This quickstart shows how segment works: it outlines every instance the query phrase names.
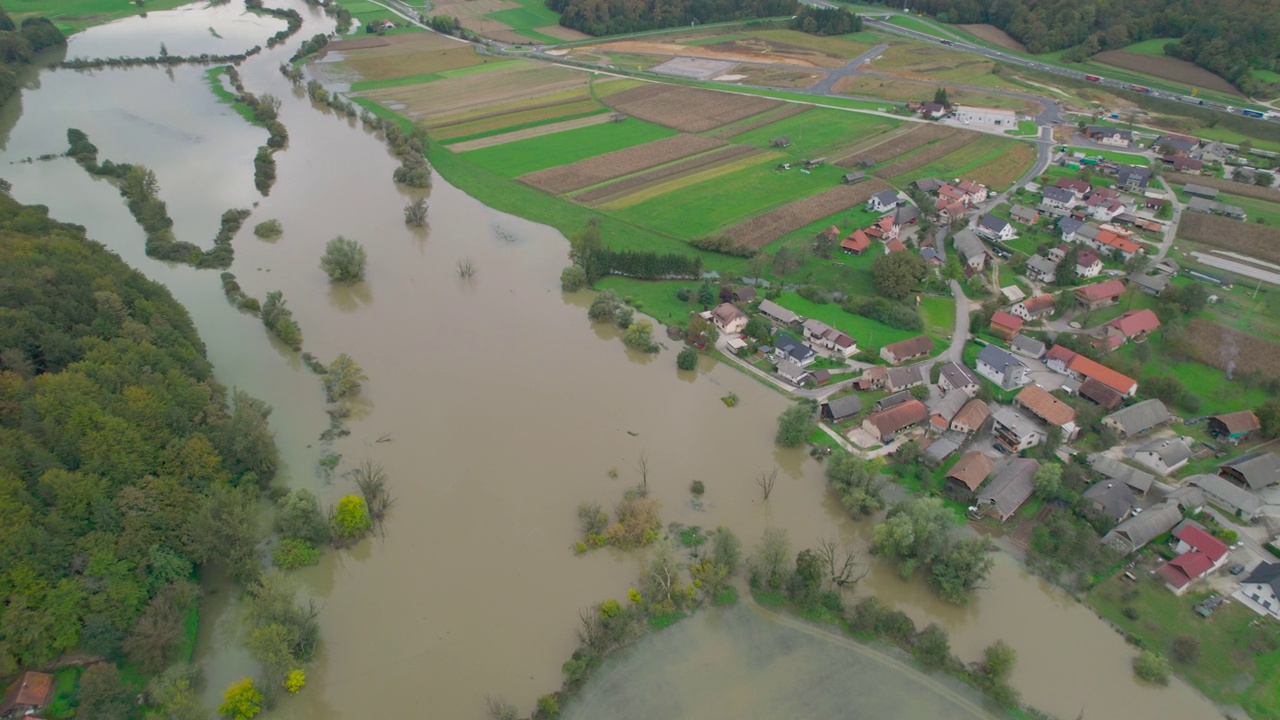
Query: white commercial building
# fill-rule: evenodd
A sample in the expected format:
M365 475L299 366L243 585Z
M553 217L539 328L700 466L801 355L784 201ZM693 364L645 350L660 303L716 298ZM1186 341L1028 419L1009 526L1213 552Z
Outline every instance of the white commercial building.
M997 108L956 105L955 110L955 119L963 124L985 125L1003 128L1017 127L1017 116L1015 111Z

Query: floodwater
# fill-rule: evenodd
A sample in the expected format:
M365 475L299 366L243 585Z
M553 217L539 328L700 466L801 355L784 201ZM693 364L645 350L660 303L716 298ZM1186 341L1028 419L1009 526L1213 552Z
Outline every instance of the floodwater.
M750 547L768 525L787 528L795 551L828 536L864 543L869 525L851 523L825 492L821 464L771 443L783 397L734 369L707 361L694 373L676 371L672 346L656 357L630 354L611 330L592 327L585 319L586 293L566 297L557 286L568 248L559 232L488 209L438 178L429 194L429 228L406 229L401 208L421 193L397 188L390 179L397 162L378 139L347 119L314 107L277 72L302 39L331 28L333 22L297 0L279 1L302 12L307 24L290 42L248 60L240 70L249 91L279 95L291 144L276 156L279 179L266 199L253 189L252 157L267 135L214 100L201 68L42 72L0 112L0 162L17 200L48 205L54 217L79 224L136 268L167 286L192 314L223 384L251 392L276 407L272 419L285 461L282 484L314 488L326 503L354 490L343 473L367 456L385 466L398 500L382 536L297 573L306 590L321 602L324 653L308 671L308 688L271 711L271 717L323 719L378 715L481 719L485 694L504 696L528 713L536 697L560 685L560 665L574 649L578 608L627 595L643 558L607 550L575 557L577 503L595 500L608 507L640 479L636 463L647 457L649 492L663 503L663 521L733 528ZM1020 653L1013 679L1027 701L1066 717L1131 718L1133 707L1168 720L1203 720L1216 712L1181 682L1160 690L1137 684L1127 665L1134 652L1100 621L1002 556L986 588L965 608L940 604L921 582L906 582L880 566L858 587L908 611L920 625L935 620L949 629L961 658L975 661L986 644L1003 637ZM281 289L303 330L305 349L325 360L349 352L369 374L347 437L335 445L345 462L330 482L314 473L326 419L320 383L295 356L268 337L257 319L233 310L223 298L217 274L146 259L142 235L112 184L90 177L70 160L19 161L65 150L68 126L85 130L105 158L154 168L179 237L207 247L226 208L253 207L253 215L236 239L235 275L252 296ZM236 637L236 602L225 590L206 597L198 653L211 706L228 683L252 671ZM162 13L88 31L76 44L119 37L132 48L168 43L176 22L192 38L231 10L221 7ZM325 242L339 233L363 242L369 254L367 279L354 287L332 286L317 264ZM270 217L282 221L285 235L270 243L254 238L251 226ZM762 502L753 478L777 466L783 471L768 503ZM706 483L705 508L693 508L687 488L695 478ZM470 281L457 278L456 263L468 256L479 270ZM733 633L734 625L698 619L705 634ZM901 702L906 679L875 687ZM669 643L698 642L691 630L676 628ZM270 24L244 43L261 44L277 25ZM742 399L732 410L718 400L731 391ZM775 620L755 619L760 633Z

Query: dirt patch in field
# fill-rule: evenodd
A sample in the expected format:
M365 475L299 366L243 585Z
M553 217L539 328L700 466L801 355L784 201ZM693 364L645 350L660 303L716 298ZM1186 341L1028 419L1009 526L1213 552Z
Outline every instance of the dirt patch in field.
M606 112L597 115L549 124L453 144L448 147L455 152L463 152L501 145L517 141L550 134L567 131L604 123L609 121L609 116Z
M877 169L875 173L878 177L889 178L898 176L924 166L949 154L971 143L978 137L979 133L968 131L962 131L944 139L939 142L903 159Z
M1268 201L1280 203L1280 191L1273 189L1212 177L1166 172L1164 176L1170 183L1183 184L1191 183L1214 188L1235 195Z
M413 85L364 91L360 95L383 104L398 103L404 107L400 112L414 120L424 119L433 124L454 123L491 115L528 109L537 106L588 98L589 74L532 62L522 62L478 73Z
M324 47L325 52L334 51L344 52L368 48L411 45L416 51L444 49L459 47L469 47L469 45L448 39L435 33L412 33L408 34L387 36L366 35L350 39L337 40L328 44Z
M1177 236L1195 242L1245 255L1272 263L1280 263L1280 229L1205 214L1188 212L1183 214L1178 226Z
M905 154L932 141L948 138L958 134L960 130L945 125L917 123L907 132L871 148L839 159L834 164L841 167L850 168L862 165L866 161L873 163L884 162Z
M790 103L780 110L747 124L734 126L715 133L713 137L724 139L732 138L750 131L803 113L813 109L813 106Z
M816 70L788 69L755 65L738 65L726 74L732 77L732 81L757 86L781 88L806 88L825 78L827 74Z
M874 193L893 189L886 183L873 177L856 185L842 185L804 199L793 202L733 226L724 233L734 239L737 246L757 251L781 237L823 218L866 202Z
M962 24L957 26L980 39L999 47L1020 52L1026 52L1025 46L997 27L987 24Z
M763 151L755 147L743 145L730 145L719 150L637 174L615 182L573 196L573 201L588 205L600 205L615 201L640 190L647 188L674 178L713 168Z
M779 107L782 103L777 100L662 84L652 84L624 91L602 99L605 104L614 109L644 120L689 133L699 133Z
M838 80L834 87L835 92L846 95L871 97L900 102L919 101L931 101L939 84L945 85L949 83L935 80L931 82L901 79L896 75L879 76L846 76ZM952 103L1013 109L1024 112L1037 113L1042 109L1038 103L999 94L967 90L948 87L948 96Z
M516 179L526 184L553 194L559 195L668 163L692 155L709 151L727 145L724 141L692 135L680 135L607 153L566 165L550 168L521 176Z
M1104 64L1215 91L1239 95L1239 91L1224 79L1200 67L1188 62L1169 57L1144 55L1120 50L1109 50L1094 55L1091 60Z
M741 62L779 64L809 67L839 67L846 63L843 59L804 49L758 39L747 39L702 46L688 46L671 43L649 42L634 40L615 41L592 46L583 49L614 53L693 57Z
M1280 366L1274 360L1280 353L1280 344L1197 317L1188 323L1184 335L1186 351L1197 361L1230 373L1242 373L1257 372L1268 378L1280 377Z

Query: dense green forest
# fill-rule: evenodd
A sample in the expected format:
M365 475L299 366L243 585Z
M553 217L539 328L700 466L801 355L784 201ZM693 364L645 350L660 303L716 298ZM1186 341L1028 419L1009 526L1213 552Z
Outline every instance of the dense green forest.
M43 206L26 207L0 193L0 518L0 678L79 650L88 658L103 658L144 674L158 672L176 659L191 636L183 626L197 594L193 569L205 563L220 563L236 579L249 584L261 576L257 503L261 489L276 473L277 450L266 422L269 406L239 392L231 399L214 379L201 342L185 309L161 285L150 281L85 236L83 228L50 220ZM83 717L116 717L81 705Z
M1072 48L1064 59L1078 61L1100 51L1118 49L1132 43L1153 38L1176 38L1165 47L1166 54L1195 63L1223 77L1248 94L1266 94L1266 82L1252 73L1255 69L1275 71L1280 53L1280 0L1049 0L917 0L911 8L933 15L940 21L955 23L989 23L1006 31L1034 54Z
M35 53L48 47L65 44L66 40L62 32L47 19L42 17L24 19L20 26L13 21L4 9L0 7L0 103L18 89L17 76L11 66L29 63Z
M711 22L794 15L797 5L796 0L544 0L547 7L561 14L560 25L594 35L617 34Z

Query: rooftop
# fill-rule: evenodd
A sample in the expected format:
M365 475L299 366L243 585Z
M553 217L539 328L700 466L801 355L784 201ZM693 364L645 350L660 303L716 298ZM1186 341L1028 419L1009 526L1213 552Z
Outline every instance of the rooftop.
M1073 422L1076 418L1076 411L1069 405L1055 397L1039 386L1033 384L1023 388L1015 398L1015 403L1024 407L1050 424L1061 427Z
M975 450L964 454L945 477L955 479L965 485L972 491L976 491L990 474L994 466L992 459L984 453Z

